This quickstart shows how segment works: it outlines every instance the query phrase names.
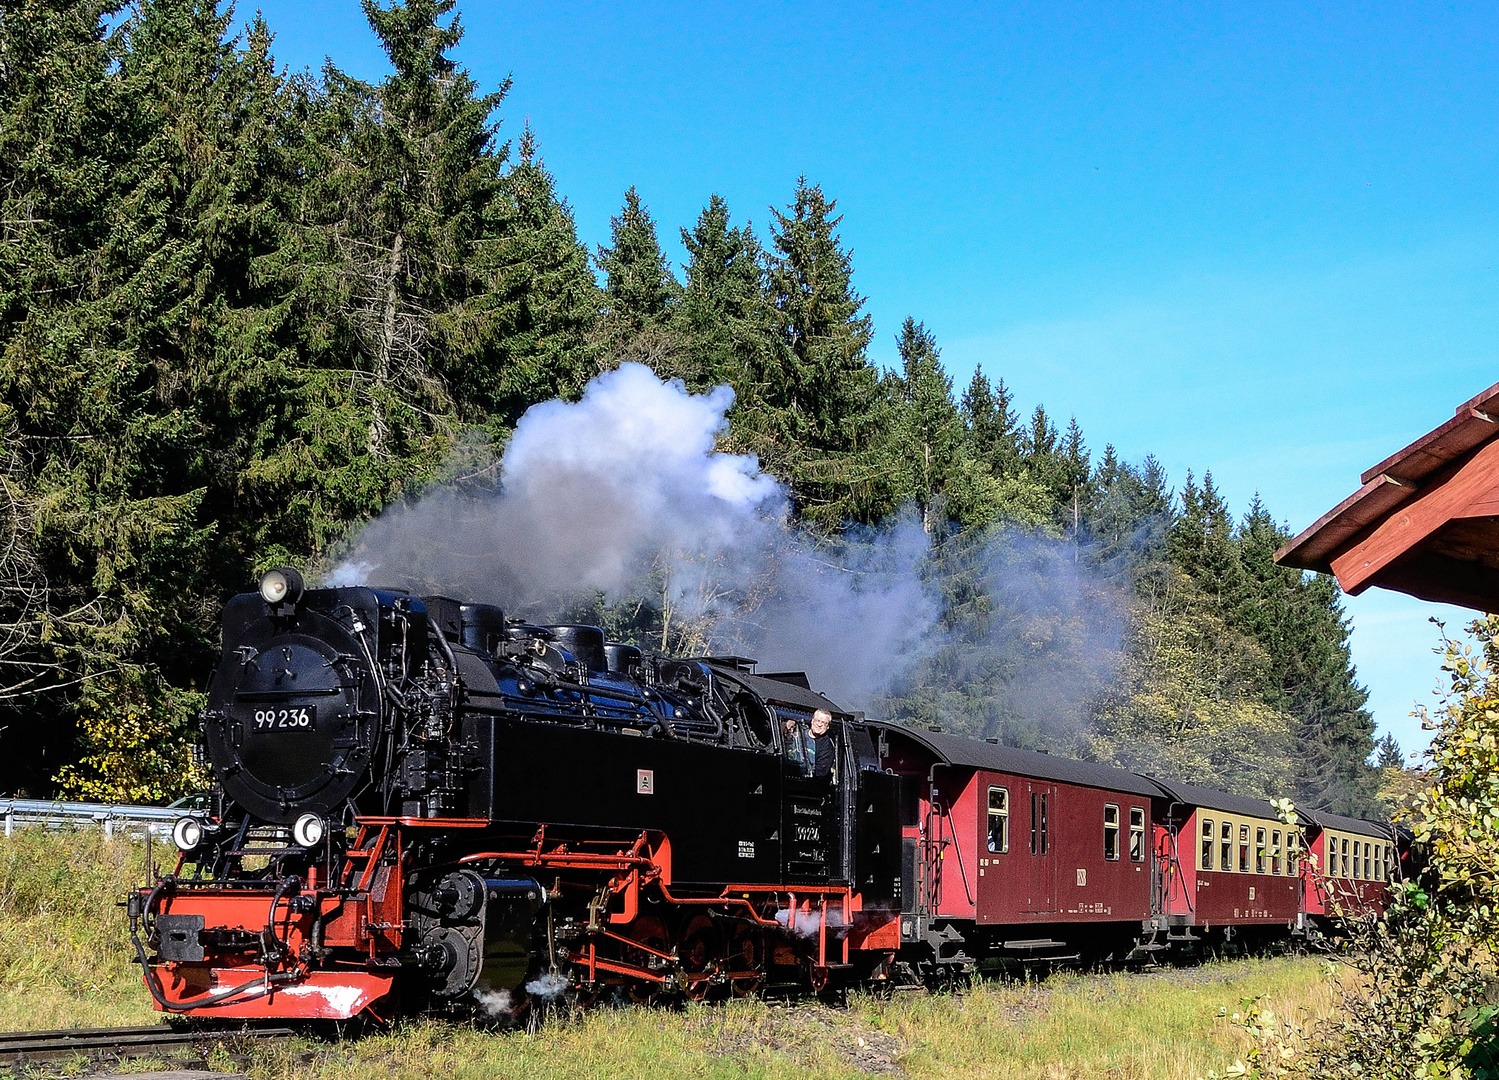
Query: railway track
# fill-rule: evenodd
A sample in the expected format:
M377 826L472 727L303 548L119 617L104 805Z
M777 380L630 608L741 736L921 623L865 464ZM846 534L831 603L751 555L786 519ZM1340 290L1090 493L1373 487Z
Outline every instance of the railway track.
M144 1026L103 1028L78 1028L0 1033L0 1066L71 1058L79 1056L97 1060L139 1056L200 1045L228 1036L259 1038L279 1038L295 1034L289 1027L201 1027L178 1029L160 1024Z

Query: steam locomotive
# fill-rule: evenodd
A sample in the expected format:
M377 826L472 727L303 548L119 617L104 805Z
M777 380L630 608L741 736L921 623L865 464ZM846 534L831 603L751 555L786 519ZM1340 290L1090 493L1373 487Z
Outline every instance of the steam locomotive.
M1395 836L1381 824L1316 818L1293 831L1264 803L940 733L869 721L815 692L801 672L759 673L746 657L664 658L606 638L596 626L528 624L493 606L363 587L307 589L296 570L277 568L225 606L222 655L203 716L202 748L215 780L211 809L176 822L177 865L129 896L130 933L147 988L161 1011L226 1018L336 1020L479 1002L517 1016L539 1000L752 994L775 988L829 991L851 984L960 981L982 968L1087 955L1133 958L1240 937L1324 932L1339 913L1379 910L1399 863ZM1309 876L1297 843L1333 853Z

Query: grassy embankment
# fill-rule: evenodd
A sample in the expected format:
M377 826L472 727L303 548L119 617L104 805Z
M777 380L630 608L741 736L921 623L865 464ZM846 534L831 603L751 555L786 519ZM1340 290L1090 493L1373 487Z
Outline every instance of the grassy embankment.
M351 1080L443 1076L458 1080L606 1076L613 1080L641 1077L853 1077L881 1074L922 1078L1033 1077L1055 1080L1089 1077L1190 1080L1243 1054L1245 1039L1219 1017L1219 1007L1236 1009L1241 998L1262 994L1281 1016L1322 1016L1332 1005L1332 988L1314 959L1247 960L1140 974L1056 976L1037 986L989 982L960 997L903 994L888 1002L857 996L846 1010L745 1002L680 1010L602 1010L547 1026L540 1034L495 1033L450 1023L410 1022L388 1034L343 1044L309 1042L214 1049L208 1065L249 1072L255 1080ZM153 1022L154 1014L131 963L119 895L144 872L143 848L120 840L106 844L97 833L52 834L27 829L0 843L0 1030ZM163 1064L142 1059L126 1067L146 1070Z

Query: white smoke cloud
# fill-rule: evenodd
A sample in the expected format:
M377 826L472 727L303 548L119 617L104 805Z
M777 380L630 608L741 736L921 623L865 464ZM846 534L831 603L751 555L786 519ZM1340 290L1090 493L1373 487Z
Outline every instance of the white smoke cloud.
M549 623L601 593L609 601L642 598L669 613L685 649L752 656L764 671L805 670L813 686L847 709L879 708L887 693L923 688L919 696L943 713L921 719L949 725L948 707L975 690L988 702L985 716L957 720L975 733L1031 741L1035 731L1066 735L1088 725L1088 704L1116 673L1124 624L1122 593L1087 567L1086 552L1052 538L1002 530L942 556L992 600L992 625L978 638L957 639L941 626L942 600L923 571L932 553L928 537L912 515L830 539L805 532L789 520L789 492L752 457L717 450L735 396L727 385L697 396L630 362L591 381L579 402L548 401L522 416L498 466L499 489L474 492L456 484L442 485L388 510L362 532L327 584L376 584L500 605L510 614Z
M547 972L524 984L527 993L545 1002L551 1002L560 997L568 989L569 981L564 977L555 973Z
M755 456L721 453L715 448L735 396L728 385L694 396L678 381L665 382L641 364L628 363L591 381L579 402L549 401L526 411L504 451L498 491L476 496L446 485L390 509L360 534L347 558L328 575L327 584L376 584L499 604L510 612L545 620L581 597L602 593L607 600L644 596L671 607L676 619L702 623L702 646L721 651L747 651L766 667L807 670L815 685L847 708L861 708L882 690L897 667L920 655L940 609L917 573L927 539L912 521L858 534L831 547L788 524L789 494L776 478L760 470Z
M483 1012L488 1016L494 1019L507 1019L513 1016L514 1010L513 996L506 990L491 991L476 987L472 992L473 996Z
M815 912L804 910L793 911L786 908L776 910L775 920L784 929L804 939L816 936L820 930L821 922L819 915Z

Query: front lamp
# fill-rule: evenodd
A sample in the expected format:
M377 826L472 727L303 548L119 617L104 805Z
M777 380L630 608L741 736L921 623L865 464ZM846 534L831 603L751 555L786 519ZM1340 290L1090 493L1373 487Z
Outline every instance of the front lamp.
M313 813L308 813L299 817L293 827L293 838L296 844L305 848L311 848L320 843L326 834L326 824L322 818Z
M303 580L299 572L290 567L279 567L266 572L261 578L259 584L259 593L268 605L295 604L302 596L304 585Z
M172 831L172 838L175 845L185 854L192 852L201 844L204 830L202 824L196 817L184 817L179 819L174 823Z

